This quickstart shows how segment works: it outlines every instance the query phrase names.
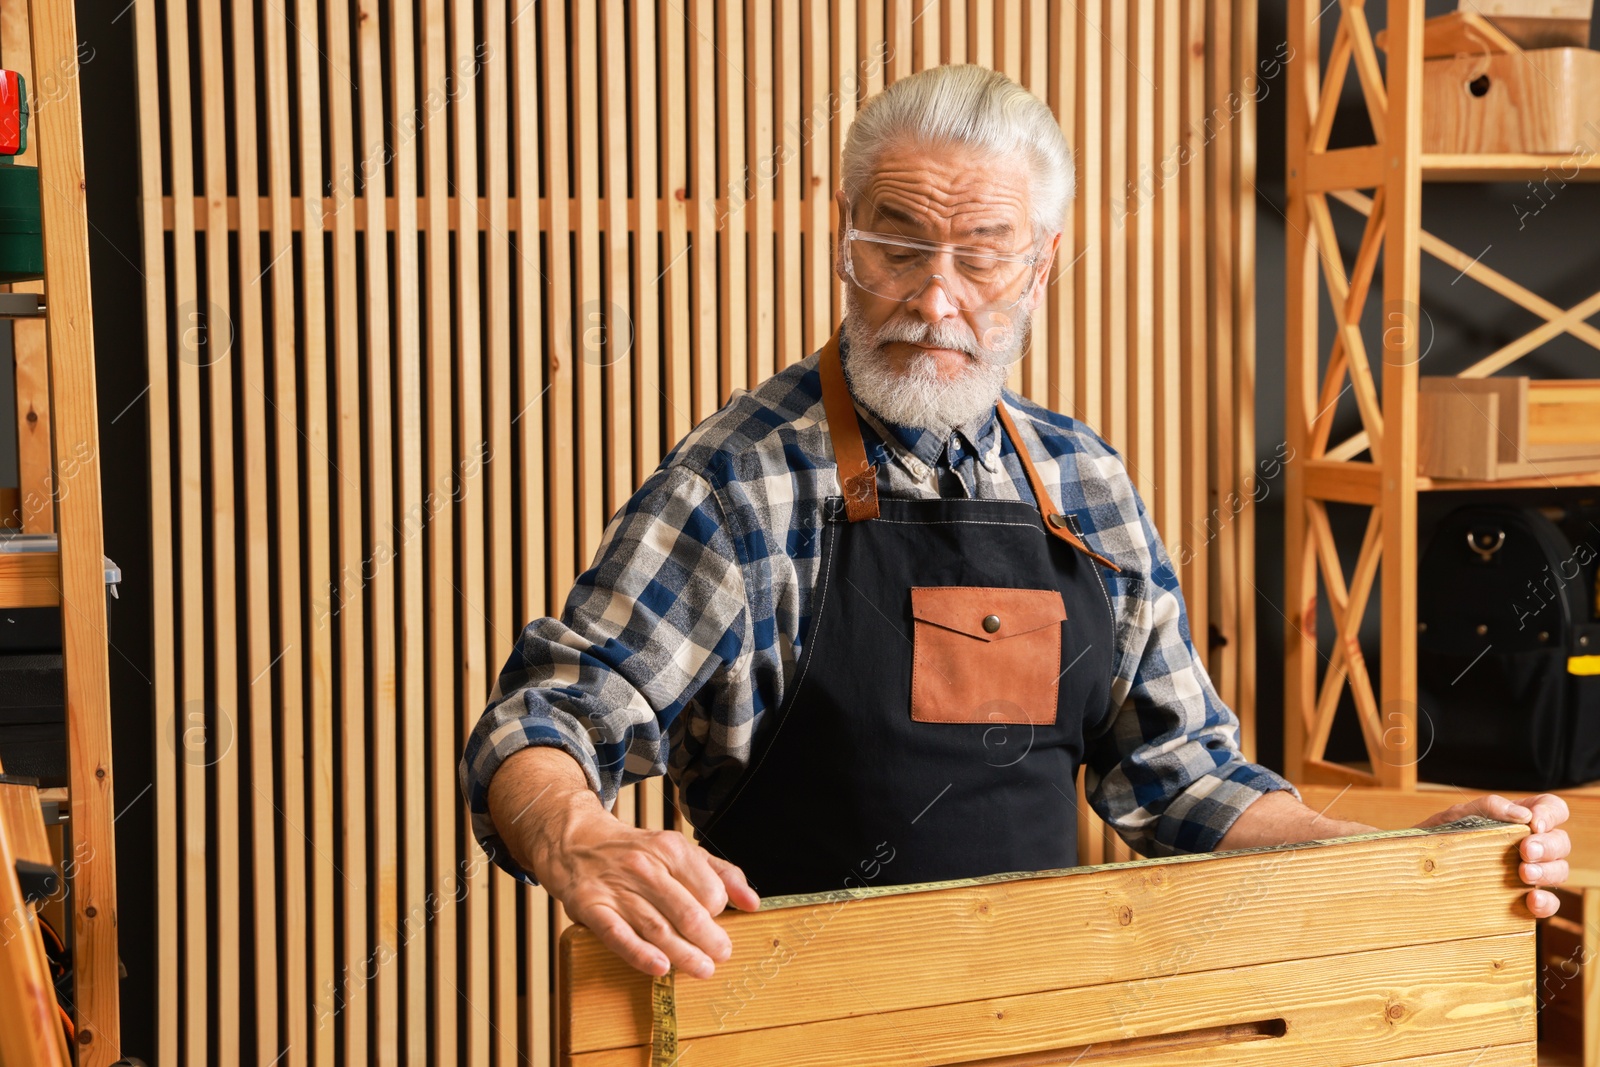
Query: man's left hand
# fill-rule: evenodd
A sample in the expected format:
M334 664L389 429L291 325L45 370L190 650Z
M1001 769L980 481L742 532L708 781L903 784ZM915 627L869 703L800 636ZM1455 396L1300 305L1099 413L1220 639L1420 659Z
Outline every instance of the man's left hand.
M1417 824L1417 828L1428 828L1471 815L1480 815L1501 821L1529 824L1532 832L1520 842L1519 875L1524 882L1533 887L1553 887L1565 883L1569 872L1570 839L1566 831L1559 828L1569 817L1568 805L1558 796L1545 793L1514 802L1500 795L1489 795L1451 807ZM1528 892L1525 903L1537 919L1555 915L1560 905L1555 893L1536 888Z

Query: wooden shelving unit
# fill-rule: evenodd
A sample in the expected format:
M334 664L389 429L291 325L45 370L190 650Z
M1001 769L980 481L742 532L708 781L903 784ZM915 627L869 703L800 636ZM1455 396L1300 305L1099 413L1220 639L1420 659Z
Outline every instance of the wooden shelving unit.
M1422 152L1423 0L1387 0L1387 71L1382 71L1361 0L1290 0L1289 11L1287 178L1287 443L1302 461L1286 465L1285 764L1309 803L1334 815L1390 828L1407 825L1467 798L1461 791L1418 781L1417 636L1418 494L1432 491L1600 486L1600 471L1488 482L1433 479L1417 475L1420 271L1425 252L1541 318L1540 326L1462 371L1461 378L1488 377L1564 331L1600 348L1600 333L1585 322L1600 304L1600 293L1571 308L1559 308L1421 228L1421 208L1427 182L1531 181L1553 175L1565 182L1600 180L1600 159L1553 155L1447 155ZM1353 66L1376 137L1375 145L1327 149L1335 108ZM1359 554L1348 575L1341 564L1325 506L1333 501L1371 508ZM1369 757L1359 765L1330 762L1326 745L1345 689L1349 689ZM1575 855L1600 853L1600 795L1579 789L1568 794ZM1583 977L1585 1066L1600 1065L1600 984L1587 966ZM1369 675L1358 640L1361 619L1373 594L1382 606L1380 678ZM1366 217L1364 232L1353 262L1347 267L1334 234L1331 199ZM1584 896L1578 919L1600 914L1600 870L1574 868L1568 885ZM1318 285L1325 286L1339 326L1326 368L1320 364ZM1355 397L1362 429L1343 441L1331 441L1336 402L1347 388ZM1359 324L1371 298L1382 298L1381 356L1375 368ZM1316 632L1319 597L1325 597L1337 631L1326 668L1320 671ZM1326 69L1319 58L1323 19L1339 19ZM1380 294L1372 290L1380 252L1384 267Z
M29 152L19 161L39 167L45 270L44 303L30 285L0 296L0 317L40 320L16 324L21 490L5 510L24 532L57 532L58 552L0 553L0 608L60 606L69 761L69 854L64 864L76 983L72 1005L79 1067L105 1067L121 1060L116 873L106 597L87 213L78 68L80 55L72 0L0 0L0 63L25 75L30 101Z

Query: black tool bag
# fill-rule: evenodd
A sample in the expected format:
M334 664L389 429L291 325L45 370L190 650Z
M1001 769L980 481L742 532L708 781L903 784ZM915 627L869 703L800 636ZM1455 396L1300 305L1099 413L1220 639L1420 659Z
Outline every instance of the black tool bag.
M1589 536L1574 541L1538 509L1476 504L1452 511L1440 524L1423 555L1418 573L1418 727L1419 775L1425 780L1506 792L1554 789L1600 778L1600 623L1594 622L1594 576L1600 552L1600 530L1587 526Z

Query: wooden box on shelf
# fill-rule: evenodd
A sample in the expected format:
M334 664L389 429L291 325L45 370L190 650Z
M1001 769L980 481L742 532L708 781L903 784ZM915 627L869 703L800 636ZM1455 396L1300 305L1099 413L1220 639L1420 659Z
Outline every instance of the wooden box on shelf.
M1524 377L1470 379L1422 376L1418 384L1418 474L1432 478L1489 480L1600 470L1600 380L1535 380Z
M1600 52L1578 47L1560 47L1525 50L1511 42L1505 51L1484 50L1424 61L1422 151L1430 153L1546 153L1579 154L1582 145L1600 149Z

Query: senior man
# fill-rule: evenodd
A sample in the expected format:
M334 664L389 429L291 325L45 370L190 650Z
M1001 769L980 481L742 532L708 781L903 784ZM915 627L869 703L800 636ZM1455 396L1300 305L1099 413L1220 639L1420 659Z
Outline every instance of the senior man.
M1318 816L1287 780L1241 755L1236 716L1222 703L1197 657L1174 570L1117 453L1085 425L1003 389L1047 284L1074 185L1070 151L1049 108L1003 75L973 66L935 68L897 82L862 107L842 151L837 272L846 285L845 319L823 350L735 397L684 437L608 525L593 566L578 578L560 618L540 618L523 631L461 760L461 783L479 841L506 871L541 884L635 968L658 975L671 965L705 978L732 948L713 917L729 904L750 911L763 895L1075 866L1075 776L1082 765L1089 804L1140 854L1165 855L1297 842L1373 829ZM1566 804L1544 794L1520 802L1488 796L1438 814L1426 826L1472 812L1532 824L1520 873L1529 886L1555 886L1567 877ZM621 785L667 772L697 837L631 828L607 813ZM1555 894L1534 887L1525 902L1537 917L1555 913Z

